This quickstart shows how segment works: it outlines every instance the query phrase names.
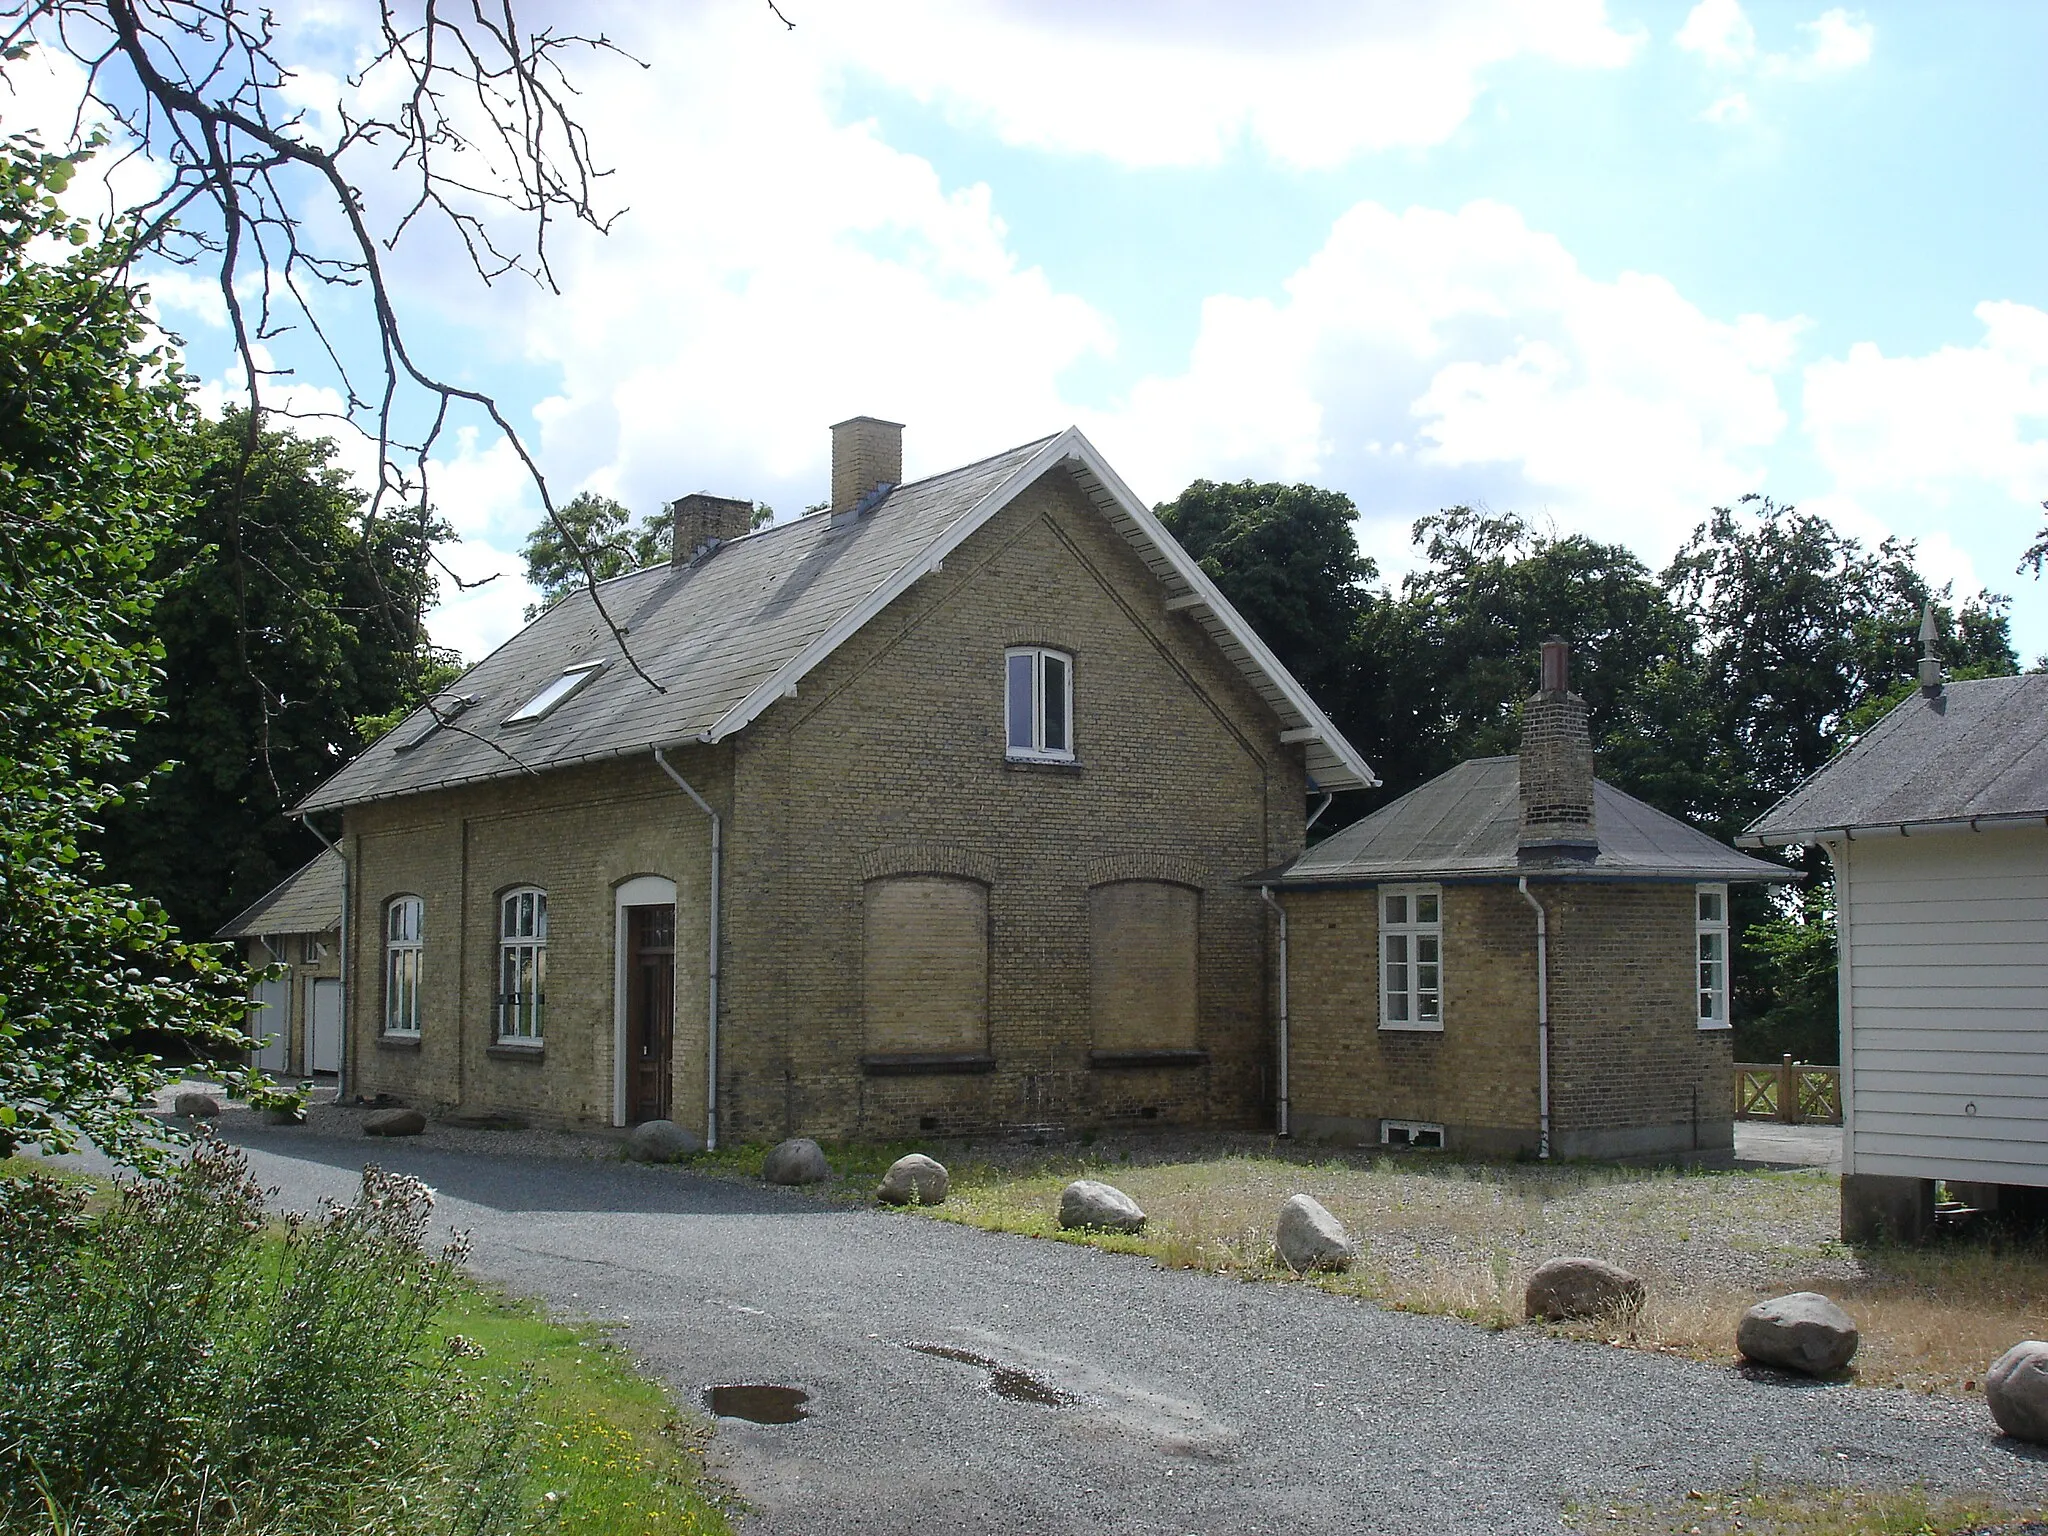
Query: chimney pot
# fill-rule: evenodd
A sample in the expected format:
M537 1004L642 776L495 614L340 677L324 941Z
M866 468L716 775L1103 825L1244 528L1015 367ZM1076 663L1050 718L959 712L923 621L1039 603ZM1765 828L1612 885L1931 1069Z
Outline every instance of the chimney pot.
M884 487L892 488L902 482L902 424L861 415L832 425L832 462L831 511L836 515L856 511L871 494Z
M736 539L751 531L754 507L750 500L715 496L702 491L679 498L671 507L673 532L671 562L674 567L685 567L707 546Z
M1526 857L1588 859L1598 852L1594 808L1594 766L1586 701L1569 690L1569 645L1556 637L1542 643L1540 691L1524 703L1518 764L1520 815L1518 850Z

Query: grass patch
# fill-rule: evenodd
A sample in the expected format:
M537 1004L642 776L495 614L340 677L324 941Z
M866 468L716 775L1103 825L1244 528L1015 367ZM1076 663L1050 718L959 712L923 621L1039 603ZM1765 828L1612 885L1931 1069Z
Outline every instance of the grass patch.
M702 1458L709 1420L681 1416L662 1386L635 1372L625 1354L596 1327L552 1321L537 1303L512 1299L467 1281L455 1289L435 1319L432 1340L487 1417L522 1399L529 1417L523 1450L526 1466L521 1502L527 1510L545 1513L547 1529L573 1536L660 1536L722 1536L731 1529L721 1500L705 1491Z
M1894 1490L1789 1488L1716 1493L1692 1492L1679 1504L1664 1506L1607 1506L1568 1510L1565 1525L1578 1531L1615 1536L1730 1536L1738 1532L1769 1536L1984 1536L1996 1532L2042 1532L2038 1517L1982 1500L1938 1498L1921 1489Z
M1493 1328L1520 1326L1527 1275L1548 1257L1577 1253L1607 1259L1645 1276L1649 1302L1628 1329L1576 1326L1558 1331L1708 1360L1732 1360L1735 1321L1755 1300L1797 1289L1821 1290L1839 1300L1864 1334L1855 1369L1863 1382L1958 1394L1975 1392L1989 1363L2020 1339L2048 1336L2048 1244L1992 1232L1944 1237L1922 1248L1849 1249L1838 1239L1838 1185L1826 1173L1646 1169L1613 1165L1468 1162L1434 1154L1332 1156L1254 1146L1222 1154L1147 1161L1142 1150L1083 1148L1022 1159L939 1151L954 1179L948 1203L922 1213L935 1219L1143 1255L1165 1266L1316 1286L1400 1310L1455 1316ZM1278 1206L1296 1192L1313 1195L1345 1223L1360 1251L1350 1272L1294 1278L1277 1259L1270 1240ZM1105 1179L1129 1192L1151 1217L1141 1236L1062 1232L1055 1221L1059 1190L1077 1176Z

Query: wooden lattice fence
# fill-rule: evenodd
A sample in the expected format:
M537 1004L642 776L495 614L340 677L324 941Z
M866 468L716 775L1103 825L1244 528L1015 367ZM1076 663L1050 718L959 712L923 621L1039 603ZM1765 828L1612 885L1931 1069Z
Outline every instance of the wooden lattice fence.
M1774 1120L1784 1123L1840 1124L1843 1118L1840 1068L1799 1063L1788 1054L1777 1064L1737 1063L1735 1067L1735 1115L1737 1119Z

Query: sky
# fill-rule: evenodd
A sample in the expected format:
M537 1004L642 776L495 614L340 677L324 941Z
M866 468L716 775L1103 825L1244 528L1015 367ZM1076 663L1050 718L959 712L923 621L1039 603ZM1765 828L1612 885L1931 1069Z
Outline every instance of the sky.
M779 0L792 30L757 0L576 8L632 56L574 60L579 110L621 216L605 238L566 232L555 249L559 296L514 282L486 288L433 236L401 244L391 268L424 356L498 396L529 436L559 496L594 489L645 513L692 489L759 499L792 516L826 495L830 423L863 412L905 423L906 474L928 474L1077 423L1147 501L1168 500L1194 478L1310 481L1353 498L1361 545L1390 582L1411 566L1413 520L1460 503L1516 512L1543 528L1622 543L1659 568L1714 506L1756 491L1819 513L1861 539L1911 538L1935 581L2010 594L2021 657L2048 652L2048 592L2013 567L2048 513L2048 207L2039 188L2048 136L2048 6L1518 0L1250 5L1033 0ZM431 621L437 638L475 659L516 630L526 601L517 550L540 513L506 448L467 423L437 467L435 503L462 538L448 562L482 587L448 595ZM343 0L281 8L314 64L299 88L319 102L360 46ZM217 396L228 389L216 301L171 277L156 296Z

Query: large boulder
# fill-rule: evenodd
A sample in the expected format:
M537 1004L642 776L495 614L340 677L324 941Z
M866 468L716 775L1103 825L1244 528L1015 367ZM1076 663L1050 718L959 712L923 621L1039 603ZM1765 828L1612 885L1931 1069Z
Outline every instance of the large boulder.
M658 1119L637 1124L628 1135L625 1153L630 1160L654 1163L670 1163L702 1151L702 1141L695 1133L667 1119Z
M1147 1217L1135 1201L1114 1186L1091 1180L1076 1180L1063 1189L1059 1202L1058 1215L1060 1226L1067 1229L1097 1229L1136 1234L1144 1229Z
M1297 1273L1316 1269L1347 1270L1355 1257L1354 1245L1342 1223L1317 1201L1306 1194L1296 1194L1282 1205L1276 1225L1275 1246L1282 1259Z
M1745 1311L1737 1330L1737 1348L1743 1357L1755 1363L1814 1376L1830 1375L1846 1367L1860 1344L1858 1330L1848 1315L1824 1294L1801 1291L1761 1302Z
M364 1117L362 1128L364 1135L391 1137L420 1135L426 1128L427 1123L425 1115L417 1109L403 1108L392 1108L372 1112Z
M949 1192L950 1182L947 1169L933 1158L920 1154L909 1154L899 1159L888 1168L876 1192L876 1198L886 1204L903 1205L911 1204L934 1205L944 1202Z
M820 1146L811 1138L791 1138L777 1145L765 1155L761 1176L766 1182L783 1185L803 1185L824 1182L832 1175Z
M1525 1292L1525 1314L1531 1320L1558 1321L1600 1318L1633 1312L1642 1305L1646 1292L1643 1281L1632 1273L1595 1258L1564 1255L1541 1264L1530 1277Z
M1986 1401L1997 1424L2009 1436L2039 1444L2048 1444L2048 1343L2027 1340L2014 1346L1995 1362L1985 1378Z
M177 1094L173 1102L173 1113L177 1116L196 1119L207 1119L220 1117L222 1110L219 1100L207 1093L196 1091L185 1091Z

